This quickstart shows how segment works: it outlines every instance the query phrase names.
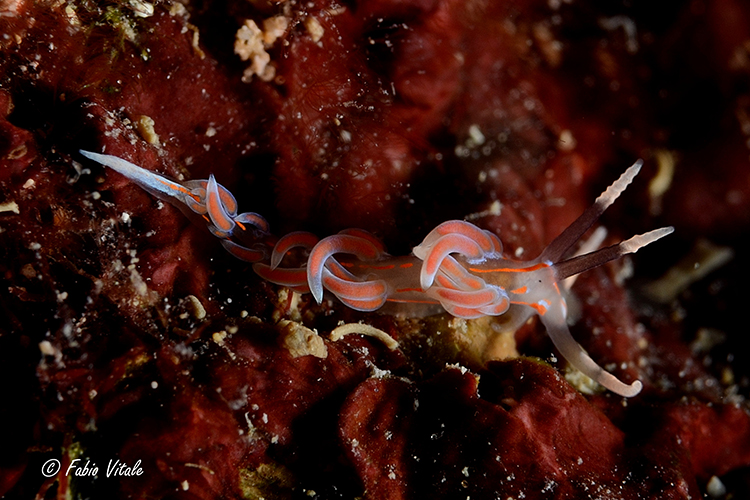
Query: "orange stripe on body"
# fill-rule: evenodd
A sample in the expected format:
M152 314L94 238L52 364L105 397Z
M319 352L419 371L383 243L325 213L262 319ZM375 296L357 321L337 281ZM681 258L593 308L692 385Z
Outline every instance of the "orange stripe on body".
M522 305L528 306L536 310L539 315L542 316L547 312L548 308L538 303L531 303L516 301L511 301L511 304Z
M550 266L544 263L539 263L535 265L525 268L497 268L489 269L469 268L469 271L477 273L486 273L498 272L519 273L530 272L545 268Z
M160 177L158 177L157 180L166 186L171 190L178 191L184 194L191 194L190 191L181 185Z
M364 263L357 263L353 264L349 264L352 266L356 265L358 268L363 269L384 270L387 270L394 269L396 265L386 265L380 266L372 265Z

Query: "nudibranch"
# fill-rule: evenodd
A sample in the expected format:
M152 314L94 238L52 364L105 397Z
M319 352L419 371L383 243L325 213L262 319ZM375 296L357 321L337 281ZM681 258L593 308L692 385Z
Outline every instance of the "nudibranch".
M557 349L571 365L612 392L629 398L638 394L643 386L639 380L627 385L598 365L573 338L566 323L567 310L562 288L564 279L636 251L674 231L672 227L665 227L635 236L621 243L570 258L564 258L570 250L634 179L643 164L640 160L630 167L534 260L516 261L504 257L502 243L495 234L464 221L456 220L444 222L431 231L409 256L395 257L388 254L380 240L364 230L350 229L322 239L308 232L297 232L278 238L271 235L267 221L255 212L238 213L238 205L232 194L210 175L208 180L173 181L114 156L81 151L82 155L120 173L153 195L176 206L189 216L201 218L226 249L237 258L253 263L253 269L262 278L301 293L311 293L319 304L326 289L349 307L363 311L374 311L389 303L406 304L416 313L438 305L453 316L470 319L486 315L510 314L518 326L533 314L538 315ZM284 258L295 247L308 252L307 262L299 267L283 267Z

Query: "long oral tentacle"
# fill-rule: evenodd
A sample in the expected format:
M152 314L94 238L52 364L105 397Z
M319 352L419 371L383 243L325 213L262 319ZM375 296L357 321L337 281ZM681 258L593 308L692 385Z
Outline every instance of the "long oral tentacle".
M552 304L545 314L540 314L541 320L554 344L564 358L574 367L609 390L625 397L632 397L638 394L642 388L642 384L638 379L629 385L624 383L596 363L573 338L568 328L565 318L564 306L561 300L557 304Z

